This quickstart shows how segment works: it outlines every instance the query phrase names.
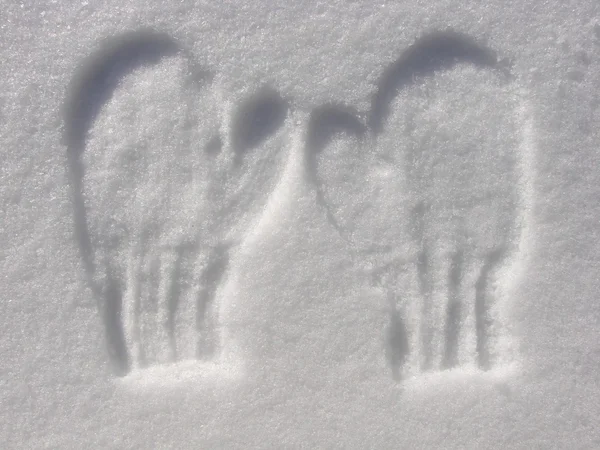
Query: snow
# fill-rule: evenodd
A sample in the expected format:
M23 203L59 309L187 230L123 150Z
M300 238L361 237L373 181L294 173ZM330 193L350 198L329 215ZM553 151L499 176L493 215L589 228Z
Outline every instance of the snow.
M600 6L596 1L492 2L470 5L442 0L434 2L203 2L151 3L105 0L67 4L54 1L10 3L2 6L0 87L1 309L0 372L1 438L4 448L533 448L599 448L600 374L599 242Z

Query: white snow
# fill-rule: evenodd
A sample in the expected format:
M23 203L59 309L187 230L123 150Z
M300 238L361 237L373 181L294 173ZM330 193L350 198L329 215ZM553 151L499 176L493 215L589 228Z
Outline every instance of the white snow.
M14 2L0 6L0 114L1 284L0 397L3 448L600 448L600 382L600 238L600 4L595 0L485 3L332 1L152 2L104 0L100 2Z

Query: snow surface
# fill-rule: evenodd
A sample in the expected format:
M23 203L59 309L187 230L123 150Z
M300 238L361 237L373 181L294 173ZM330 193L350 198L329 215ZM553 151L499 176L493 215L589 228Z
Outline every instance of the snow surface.
M4 2L0 7L1 234L0 253L2 284L0 388L1 448L600 448L600 278L600 152L600 4L594 0L470 4L445 1L427 2L191 2L163 3L105 0L97 2Z

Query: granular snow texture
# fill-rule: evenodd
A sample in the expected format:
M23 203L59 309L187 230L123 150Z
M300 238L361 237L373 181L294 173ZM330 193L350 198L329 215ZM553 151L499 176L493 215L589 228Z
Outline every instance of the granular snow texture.
M593 0L470 4L453 2L277 1L147 3L138 0L64 3L54 1L3 3L0 27L0 112L1 286L0 395L2 448L600 448L600 382L600 152L600 4Z

